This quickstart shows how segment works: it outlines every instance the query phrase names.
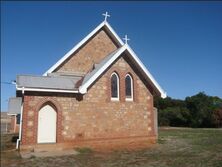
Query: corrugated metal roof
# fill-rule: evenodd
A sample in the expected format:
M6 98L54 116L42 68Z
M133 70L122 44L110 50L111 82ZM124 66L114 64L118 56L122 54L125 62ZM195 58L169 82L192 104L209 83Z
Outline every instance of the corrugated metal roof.
M166 93L164 91L155 80L148 70L146 68L142 62L141 62L137 56L130 47L126 44L109 55L102 60L99 64L95 66L95 69L86 75L83 80L82 84L79 88L79 92L84 94L85 93L86 93L88 88L104 71L115 61L125 52L128 57L136 66L139 70L141 74L145 76L146 79L155 90L158 95L161 95L162 99L166 97Z
M20 97L11 97L13 98L9 98L8 107L8 114L20 114L21 110L22 98Z
M42 88L53 89L70 90L76 90L76 83L83 77L77 76L40 76L22 75L18 75L17 78L16 83L18 87L35 88Z
M95 69L93 70L89 73L87 73L83 80L82 85L84 85L97 71L101 68L114 56L115 56L115 54L122 48L120 48L116 50L104 58L99 64L95 64Z

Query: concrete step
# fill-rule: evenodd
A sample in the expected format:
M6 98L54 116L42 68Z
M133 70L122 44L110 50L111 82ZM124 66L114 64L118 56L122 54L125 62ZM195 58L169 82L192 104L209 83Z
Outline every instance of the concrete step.
M39 144L35 146L34 151L35 152L43 152L56 151L60 151L64 150L64 147L62 145L56 144Z
M71 155L75 155L79 154L77 151L73 150L62 150L58 151L58 150L56 151L52 151L36 152L32 152L20 153L22 158L26 158L37 157L51 157L62 156Z

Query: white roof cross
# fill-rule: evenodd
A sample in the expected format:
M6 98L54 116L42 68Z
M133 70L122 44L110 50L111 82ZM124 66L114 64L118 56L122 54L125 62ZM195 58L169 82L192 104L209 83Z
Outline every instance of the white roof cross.
M126 42L130 40L127 36L126 34L125 37L123 39L125 42L126 45L128 42Z
M107 17L110 17L110 14L109 16L107 11L106 13L101 15L105 16L105 20L103 21L107 21Z

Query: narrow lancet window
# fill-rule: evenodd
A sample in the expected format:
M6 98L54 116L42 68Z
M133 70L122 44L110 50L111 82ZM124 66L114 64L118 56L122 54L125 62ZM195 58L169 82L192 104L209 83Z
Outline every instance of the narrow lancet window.
M133 82L132 78L128 73L125 78L125 92L126 100L132 101L133 99Z
M119 78L117 74L115 73L114 72L111 76L111 99L114 100L119 100Z

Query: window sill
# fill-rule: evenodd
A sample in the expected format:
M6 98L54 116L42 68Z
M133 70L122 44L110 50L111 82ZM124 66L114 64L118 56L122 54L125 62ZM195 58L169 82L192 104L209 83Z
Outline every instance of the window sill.
M129 102L133 102L133 99L131 98L126 98L125 101Z
M111 98L111 101L115 102L119 102L120 100L117 98Z

